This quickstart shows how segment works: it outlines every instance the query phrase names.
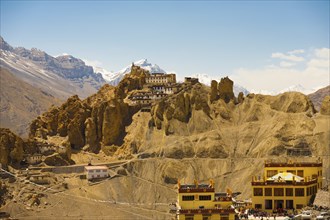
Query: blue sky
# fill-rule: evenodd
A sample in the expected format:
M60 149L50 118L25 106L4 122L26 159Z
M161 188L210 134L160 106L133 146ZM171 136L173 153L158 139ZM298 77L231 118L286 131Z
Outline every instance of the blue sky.
M269 90L278 91L290 85L299 84L311 88L318 87L329 84L329 65L324 64L328 54L329 43L329 1L178 1L18 1L1 1L1 35L11 46L23 46L27 48L35 47L43 50L52 55L67 53L79 58L93 61L108 70L117 71L134 61L145 58L169 71L175 71L179 76L192 75L196 73L204 73L214 78L218 78L228 75L251 90ZM312 75L309 64L315 58L324 62L314 71L323 73L321 77L317 75ZM304 83L307 79L295 82L291 81L301 74L316 78L314 83ZM288 78L280 77L283 81L275 85L273 81L277 73L281 74L287 70ZM258 82L258 78L265 78L264 86L249 82L248 78L249 74ZM303 61L290 60L290 55L303 57ZM299 50L303 53L290 53ZM317 55L321 49L322 56Z

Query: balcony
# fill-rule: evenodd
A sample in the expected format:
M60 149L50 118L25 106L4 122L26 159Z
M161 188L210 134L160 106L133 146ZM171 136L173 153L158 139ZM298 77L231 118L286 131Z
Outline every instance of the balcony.
M251 182L252 186L287 186L291 185L296 186L305 186L318 183L317 182L317 179L315 179L308 181L304 182L304 181L299 182L293 181L284 181L280 182L272 181L262 181L264 180L257 181L253 181Z

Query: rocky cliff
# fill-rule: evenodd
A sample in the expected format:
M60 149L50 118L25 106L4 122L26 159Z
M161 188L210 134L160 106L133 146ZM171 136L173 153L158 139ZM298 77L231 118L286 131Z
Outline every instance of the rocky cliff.
M320 111L321 106L323 101L325 97L330 95L330 85L329 85L325 87L320 89L315 92L308 95L308 96L313 103L317 111Z
M320 113L324 115L330 115L330 96L325 96L324 98L320 109Z
M30 127L30 138L36 138L47 139L47 136L54 136L67 137L71 148L78 150L82 149L94 152L98 152L102 147L105 152L110 153L122 145L122 140L125 135L125 128L130 122L133 115L140 107L130 106L123 101L129 91L141 88L143 85L145 76L150 73L138 67L133 67L131 74L125 76L117 87L113 87L109 85L105 85L96 94L91 96L84 100L80 100L78 96L71 96L62 106L53 108L33 121Z
M0 128L0 162L3 166L7 166L8 164L13 165L14 165L22 161L24 152L23 147L24 143L22 139L13 133L8 129L2 128Z

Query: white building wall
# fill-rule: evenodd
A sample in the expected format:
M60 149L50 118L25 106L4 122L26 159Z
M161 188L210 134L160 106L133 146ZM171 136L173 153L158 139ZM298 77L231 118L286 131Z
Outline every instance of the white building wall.
M96 170L88 170L87 173L87 179L91 179L100 178L108 177L109 176L108 171L109 170L100 170L94 169ZM97 172L98 171L100 172Z

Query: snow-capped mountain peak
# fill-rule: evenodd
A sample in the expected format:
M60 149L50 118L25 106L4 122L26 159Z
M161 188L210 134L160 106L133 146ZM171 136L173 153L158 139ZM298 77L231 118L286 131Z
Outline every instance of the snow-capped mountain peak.
M117 85L125 75L131 71L131 67L132 65L131 64L127 66L119 71L115 72L108 71L103 68L99 67L93 66L94 72L99 73L101 73L103 77L109 84L113 85ZM149 63L147 59L143 59L133 62L135 66L139 66L144 69L147 70L151 73L165 73L166 75L166 71L160 68L157 64L153 64Z
M293 91L302 93L307 95L308 94L309 94L315 91L312 89L308 89L304 87L300 84L297 85L294 85L280 91L279 93L289 92Z

